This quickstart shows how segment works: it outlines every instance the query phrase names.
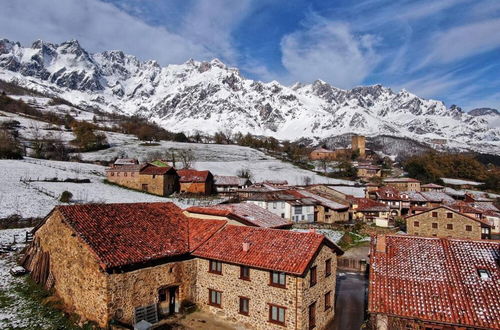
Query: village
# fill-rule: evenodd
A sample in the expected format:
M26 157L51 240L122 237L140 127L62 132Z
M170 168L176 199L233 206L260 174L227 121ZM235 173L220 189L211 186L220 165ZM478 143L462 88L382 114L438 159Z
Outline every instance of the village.
M32 230L26 231L25 241L18 237L13 244L3 241L2 250L17 258L10 271L13 278L29 278L58 301L57 308L76 319L76 325L117 329L282 329L500 329L500 273L498 263L500 251L500 212L496 194L477 190L475 183L463 180L445 179L444 184L426 183L403 175L390 176L373 162L363 136L353 135L350 147L332 150L322 147L311 151L308 158L320 169L347 155L357 172L357 182L337 183L288 182L286 175L255 182L249 170L233 175L222 175L200 167L194 168L195 161L173 163L171 159L152 159L146 162L133 158L116 158L106 167L103 182L114 189L135 192L155 201L84 203L69 200L54 207ZM193 205L179 206L178 198L189 198Z

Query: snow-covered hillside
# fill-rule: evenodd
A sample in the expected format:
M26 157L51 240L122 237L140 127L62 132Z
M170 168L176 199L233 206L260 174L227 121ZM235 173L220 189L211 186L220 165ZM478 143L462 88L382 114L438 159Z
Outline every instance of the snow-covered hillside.
M199 62L192 60L180 65L159 66L155 61L140 62L137 58L118 51L109 51L93 54L86 52L76 40L57 45L37 40L30 48L4 39L0 41L0 79L68 100L80 106L131 114L141 114L156 121L168 130L191 132L198 130L211 133L221 130L274 136L280 139L312 138L317 140L346 133L364 134L369 136L386 135L411 138L423 142L430 143L435 139L445 139L450 146L500 154L500 129L497 119L499 115L492 112L473 115L465 114L457 107L448 108L440 101L422 99L405 90L395 92L388 88L378 85L341 90L319 80L311 84L298 84L288 87L274 81L266 83L245 79L237 69L228 67L216 59L209 62Z

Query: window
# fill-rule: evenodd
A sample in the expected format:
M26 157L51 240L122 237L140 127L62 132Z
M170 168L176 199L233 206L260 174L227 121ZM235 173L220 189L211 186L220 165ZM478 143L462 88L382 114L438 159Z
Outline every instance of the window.
M445 227L449 230L453 230L453 224L447 224L447 227Z
M486 280L484 279L488 279L490 278L490 274L489 270L485 269L478 269L478 273L481 279Z
M124 172L124 177L127 177L127 172Z
M279 306L270 304L269 307L269 322L276 323L282 325L286 324L285 323L285 314L286 308L284 307Z
M466 231L472 231L472 226L470 225L466 225L465 227Z
M209 304L216 307L221 307L221 300L222 292L210 289L209 290Z
M210 260L209 265L209 271L210 273L219 274L219 275L222 274L222 262L218 261Z
M243 297L239 297L239 313L248 316L249 314L249 298Z
M332 307L331 290L324 295L325 311L331 308Z
M447 218L453 218L453 213L447 213Z
M277 202L273 202L273 209L276 209L277 207Z
M115 173L113 172L112 171L110 175L113 176L114 176Z
M294 209L294 213L298 215L302 214L302 206L295 206Z
M250 280L250 268L246 266L240 266L240 279L246 280Z
M419 227L419 222L418 221L414 221L414 227Z
M432 227L433 229L437 229L438 227L438 223L432 223Z
M311 329L315 328L316 324L316 302L315 302L311 304L308 309L309 309L309 329Z
M331 275L331 259L327 259L325 262L325 277L327 277Z
M437 218L438 216L438 212L432 212L432 217L433 217Z
M317 281L317 268L318 267L314 266L310 268L310 287L316 285Z
M271 272L271 281L270 285L280 287L286 287L286 277L285 273L279 272Z

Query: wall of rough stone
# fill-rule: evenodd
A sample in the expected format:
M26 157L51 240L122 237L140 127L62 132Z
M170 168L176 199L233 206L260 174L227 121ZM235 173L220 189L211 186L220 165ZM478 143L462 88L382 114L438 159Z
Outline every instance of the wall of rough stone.
M150 305L159 302L159 289L164 287L179 286L179 295L176 300L178 304L184 300L194 301L194 292L196 280L196 263L195 259L169 263L153 267L149 267L120 274L113 274L109 275L109 318L111 319L121 314L120 321L129 324L133 324L135 308Z
M312 287L310 287L310 269L304 278L301 278L302 283L301 287L303 292L299 297L303 297L299 301L299 329L309 329L309 306L314 302L316 302L316 329L324 329L325 327L334 317L335 288L336 282L337 256L335 252L330 248L324 245L323 246L311 266L311 267L316 266L317 278L317 283ZM325 302L324 295L331 290L331 308L325 309ZM327 259L331 259L331 274L326 278L326 268L325 263Z
M407 231L409 235L424 236L451 237L456 238L477 239L481 239L481 225L479 222L445 208L440 208L430 211L421 213L411 217L407 218ZM438 229L432 228L432 223L438 223ZM466 226L468 225L472 226L472 231L466 231ZM447 213L453 213L453 218L447 218ZM453 224L453 229L447 229L447 224ZM437 217L432 217L432 212L437 212ZM418 221L419 225L418 227L414 226L416 221Z
M139 172L130 172L112 171L108 171L107 170L106 175L108 181L114 183L133 189L140 190L141 188L140 184L139 183Z
M219 317L225 318L239 323L246 327L256 329L283 329L283 326L278 325L268 322L269 318L269 303L286 307L285 318L286 328L295 329L296 320L295 316L296 308L296 293L302 291L297 286L301 279L290 275L286 275L286 288L278 288L269 285L270 281L270 272L253 268L250 271L250 281L240 279L240 266L231 264L223 263L222 268L222 275L213 274L208 272L209 268L209 261L204 259L198 259L197 263L197 267L196 302L201 309L212 313ZM209 289L222 291L221 308L216 307L209 305ZM250 297L249 316L239 314L239 296Z
M62 299L68 311L79 314L83 319L97 321L101 327L108 323L107 298L107 275L100 268L97 258L63 221L60 213L56 210L37 231L34 238L39 241L43 252L50 252L50 270L54 278L54 288L56 295Z

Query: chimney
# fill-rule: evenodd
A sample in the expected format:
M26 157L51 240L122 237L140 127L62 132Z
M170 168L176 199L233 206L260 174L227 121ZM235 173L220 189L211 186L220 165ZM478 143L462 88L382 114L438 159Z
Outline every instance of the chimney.
M250 243L248 242L243 242L242 245L243 252L248 252L250 248Z
M376 252L386 253L386 236L384 235L378 235L376 239Z

